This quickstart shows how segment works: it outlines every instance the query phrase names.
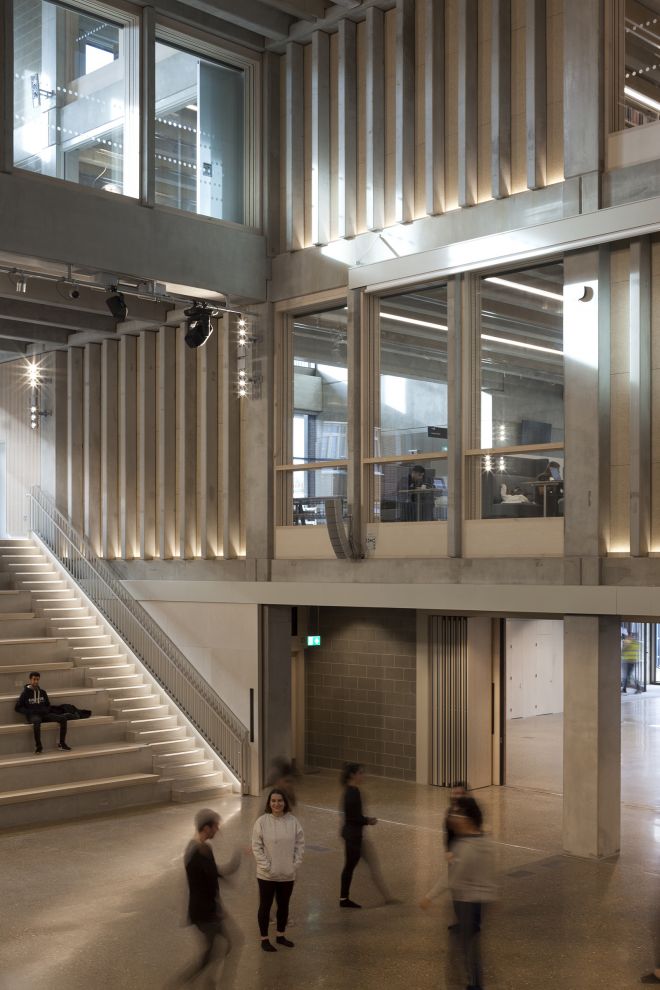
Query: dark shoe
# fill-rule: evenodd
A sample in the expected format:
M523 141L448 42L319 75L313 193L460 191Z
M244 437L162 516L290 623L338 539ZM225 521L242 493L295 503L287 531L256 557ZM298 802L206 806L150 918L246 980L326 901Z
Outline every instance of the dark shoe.
M39 743L35 748L35 754L41 754L43 751L43 746Z
M276 952L276 949L271 943L268 939L262 939L261 942L261 947L263 951L268 952Z
M66 744L66 742L59 742L57 745L57 749L61 750L62 751L71 751L71 747Z
M341 908L351 908L360 909L361 905L358 904L348 898L340 899L339 904Z
M459 923L454 923L450 925L449 925L447 930L451 933L458 933L460 929L460 927Z
M655 975L656 974L652 972L640 978L640 983L649 984L660 985L660 979Z
M277 944L285 946L289 948L293 948L295 944L284 936L276 936L276 940Z
M627 693L626 689L621 689L621 693L623 694L627 694Z

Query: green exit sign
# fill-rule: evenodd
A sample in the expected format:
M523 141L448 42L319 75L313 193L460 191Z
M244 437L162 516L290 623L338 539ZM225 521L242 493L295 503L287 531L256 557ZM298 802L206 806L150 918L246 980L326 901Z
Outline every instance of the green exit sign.
M307 635L307 646L321 646L321 635Z

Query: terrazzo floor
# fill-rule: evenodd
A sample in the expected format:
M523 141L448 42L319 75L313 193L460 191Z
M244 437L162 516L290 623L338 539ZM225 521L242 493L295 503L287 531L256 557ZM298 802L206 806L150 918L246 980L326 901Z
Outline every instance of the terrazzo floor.
M501 899L486 916L482 934L486 986L489 990L633 988L652 965L652 930L660 896L660 793L656 787L660 760L660 691L622 700L624 759L621 856L599 863L564 856L561 849L561 775L548 757L549 740L561 740L561 717L519 721L510 734L508 751L515 783L478 792L497 849L501 881ZM181 856L192 829L193 806L169 807L4 833L0 838L1 909L0 986L3 990L106 990L161 990L198 952L195 931L185 926L185 882ZM401 904L382 907L363 864L357 870L351 895L365 906L361 912L339 911L337 901L342 855L338 832L338 786L335 774L306 774L299 788L298 816L306 833L307 850L292 899L294 949L267 956L259 950L256 923L256 884L252 859L246 854L238 873L222 884L225 905L246 934L234 990L381 990L431 990L464 987L453 938L446 931L452 918L449 901L441 899L427 915L416 904L442 868L441 827L448 798L443 790L369 777L363 787L369 813L380 818L372 833L386 877ZM249 842L252 824L262 808L262 799L229 797L213 802L225 821L213 844L218 863ZM528 761L515 761L515 732Z

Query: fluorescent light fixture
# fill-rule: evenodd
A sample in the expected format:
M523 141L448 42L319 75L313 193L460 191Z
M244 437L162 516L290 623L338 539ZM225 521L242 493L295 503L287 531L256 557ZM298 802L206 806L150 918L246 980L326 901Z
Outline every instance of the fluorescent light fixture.
M559 356L563 356L563 351L539 345L535 345L530 343L485 334L481 334L481 339L504 344L520 348L532 350L551 354Z
M498 277L487 277L485 281L507 287L512 289L530 294L563 302L563 294L527 285L510 280Z
M184 108L186 109L197 112L198 108L199 107L195 104L189 104Z
M447 326L427 321L397 315L391 313L381 312L381 318L389 319L397 322L445 331L449 330Z
M660 114L660 102L659 102L628 86L624 86L624 94L633 100L651 109Z

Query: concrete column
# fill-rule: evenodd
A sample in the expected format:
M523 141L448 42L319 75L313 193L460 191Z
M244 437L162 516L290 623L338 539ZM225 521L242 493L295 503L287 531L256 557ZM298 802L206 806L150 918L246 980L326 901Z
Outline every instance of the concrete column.
M285 248L289 251L297 250L304 247L304 194L303 93L303 48L300 44L289 42L286 49L285 64L285 223Z
M399 223L408 223L414 219L415 205L414 200L415 170L415 9L414 0L396 0L396 56L395 121L396 138L395 147L395 221Z
M366 225L369 230L381 230L384 225L384 191L385 121L384 90L384 15L382 10L376 7L369 7L366 13L365 94L365 176L366 202Z
M315 31L312 36L311 125L311 161L312 177L311 204L312 242L316 245L327 245L330 235L330 39L327 33L320 31Z
M44 384L41 403L43 408L52 414L42 418L40 425L40 469L41 487L54 498L56 506L62 513L67 514L67 461L67 353L63 351L55 351L44 356L42 367L46 379L51 379Z
M14 46L13 27L13 0L6 0L0 6L0 64L2 68L0 75L0 171L11 172L13 165L13 84L14 80L13 61Z
M544 186L546 177L547 109L546 0L526 0L526 135L527 185L529 189L536 189Z
M67 444L68 451L67 464L67 515L77 532L82 533L83 525L83 371L84 349L79 347L69 347L67 354Z
M123 559L130 559L137 556L137 450L138 440L137 417L137 352L138 338L131 335L123 335L119 343L119 534L120 554Z
M478 95L476 66L478 62L478 9L477 0L463 0L458 9L458 201L460 206L473 206L477 201L478 170L477 165L478 137Z
M177 356L176 417L176 453L177 475L176 502L176 524L179 556L184 559L191 559L198 555L196 486L197 482L197 351L189 348L185 343L184 332L180 329L176 339Z
M115 339L105 339L102 344L101 361L101 504L101 544L104 557L113 559L119 555L119 536L118 513L119 496L118 477L118 418L119 414L118 399L118 361L119 341Z
M280 201L281 197L280 182L280 69L281 58L277 53L264 52L262 58L262 74L263 78L262 91L263 141L264 152L262 164L264 170L263 191L263 202L264 224L267 241L267 254L271 257L280 253L280 245L282 241L282 232L280 228Z
M274 461L273 392L274 370L274 321L272 304L250 309L253 316L252 332L257 339L251 345L251 375L261 380L254 385L252 398L236 400L236 364L232 376L227 368L227 390L224 415L233 416L233 407L243 402L242 424L243 448L246 453L242 466L244 489L243 503L241 507L246 535L245 557L255 562L257 580L268 580L274 544L274 518L273 513L274 473L272 467ZM239 494L237 479L235 489L225 492L225 496L234 500L236 507ZM239 440L237 434L233 443L237 449ZM223 425L223 437L228 438ZM237 513L234 507L229 515ZM228 548L233 545L230 537Z
M83 465L84 489L84 534L97 554L101 549L101 401L101 344L86 344L84 350L84 407L83 411L84 433Z
M357 81L356 23L345 18L340 21L338 27L338 52L337 153L338 157L337 232L338 237L354 237L357 231Z
M565 470L565 556L582 557L582 583L597 584L599 580L599 556L607 551L609 538L610 400L610 321L609 254L606 248L595 248L566 255L564 266Z
M262 772L266 771L274 757L282 756L290 760L292 749L291 726L292 709L291 606L263 606L262 610L261 627L261 742Z
M200 552L201 558L214 559L218 554L218 465L219 427L218 416L218 355L219 349L217 330L198 353L198 473L197 512Z
M564 748L563 847L570 854L592 858L602 858L617 854L620 847L621 714L620 709L620 625L617 618L589 616L565 616L564 623Z
M138 343L138 401L137 412L138 418L137 463L139 556L144 559L152 559L156 554L156 456L157 446L156 423L156 350L157 334L150 331L142 331Z
M157 432L158 442L157 473L158 537L159 556L164 559L172 558L177 552L175 528L176 488L176 329L172 327L164 327L158 331L157 365L157 411Z
M651 245L649 236L632 240L630 247L629 355L630 379L630 552L633 557L648 556L651 543L651 299Z
M581 0L565 5L563 14L564 34L563 50L564 54L564 173L567 178L602 172L604 153L603 115L603 101L604 3L600 0Z
M443 214L445 206L445 174L444 169L445 147L445 30L445 0L425 0L425 35L424 89L425 177L426 209L427 215Z
M511 0L493 0L491 7L491 180L492 195L495 199L509 196L511 184Z
M234 323L235 317L225 315L217 330L222 333L221 352L222 439L221 448L222 452L221 469L222 552L225 559L237 558L241 548L240 519L241 459L241 401L251 406L255 400L251 398L239 399L237 393L237 331ZM258 466L259 480L247 485L250 501L261 487L264 492L267 487L264 483L264 462L256 456L256 451L251 449L251 468ZM252 415L252 408L247 408L244 421L248 422Z
M153 207L155 198L155 121L152 109L155 105L155 8L148 5L142 8L140 19L140 78L139 82L140 96L140 132L139 136L140 148L140 201L143 206Z

